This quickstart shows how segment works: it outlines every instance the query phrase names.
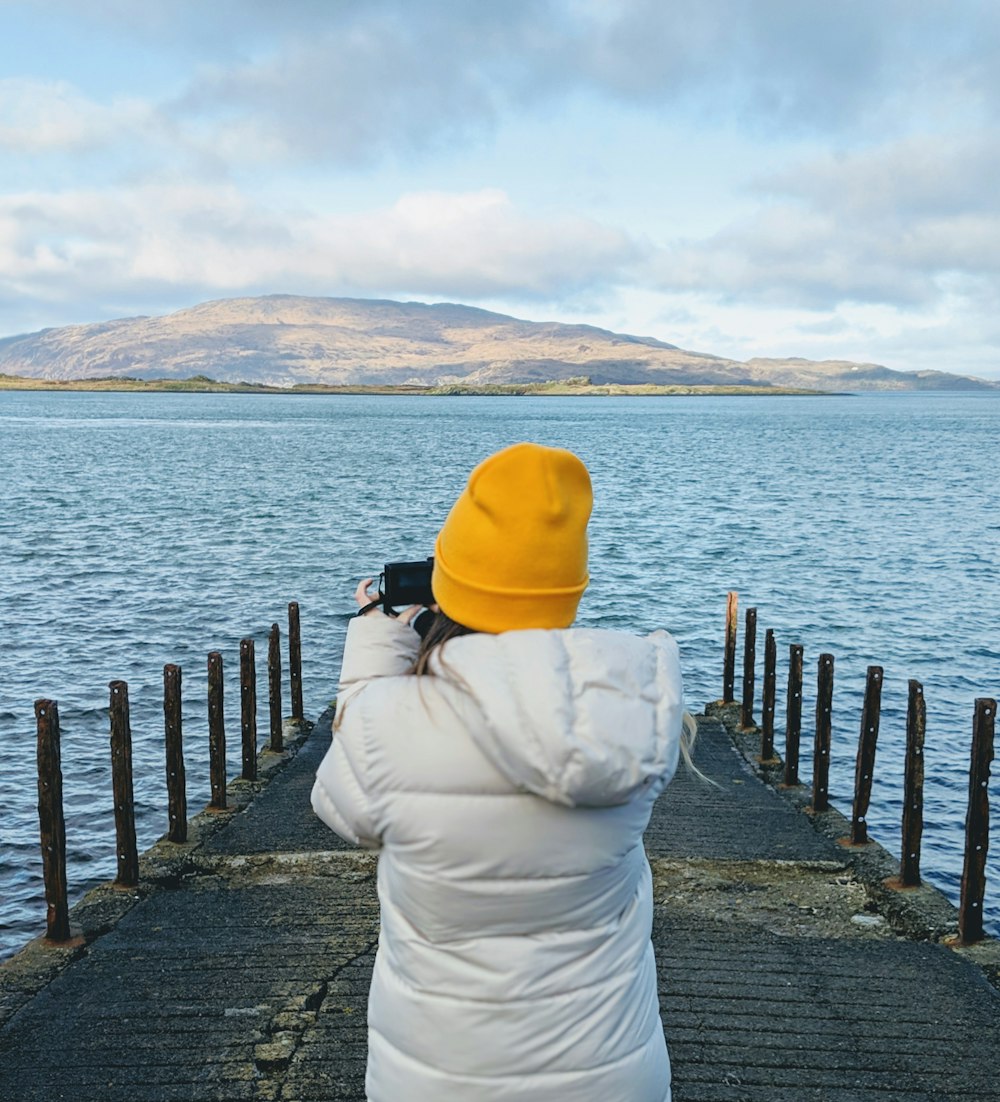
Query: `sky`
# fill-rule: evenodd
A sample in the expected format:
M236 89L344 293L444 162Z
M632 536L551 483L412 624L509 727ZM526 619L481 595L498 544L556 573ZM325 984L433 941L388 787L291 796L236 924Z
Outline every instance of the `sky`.
M583 322L734 358L803 356L1000 377L1000 3L992 0L206 0L0 0L0 337L54 326L170 312L210 299L277 293L460 302L540 321Z

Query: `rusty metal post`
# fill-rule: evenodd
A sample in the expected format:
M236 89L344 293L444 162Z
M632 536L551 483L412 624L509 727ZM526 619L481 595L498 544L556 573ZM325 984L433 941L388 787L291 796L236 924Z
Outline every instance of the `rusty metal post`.
M879 666L869 666L867 670L866 685L863 705L856 763L855 784L850 841L851 845L863 845L868 843L867 824L867 813L870 803L873 775L880 721L881 692L884 670Z
M765 656L762 707L762 733L760 759L762 763L774 762L774 721L776 686L776 643L773 630L767 629L765 639Z
M226 762L226 742L224 722L223 666L221 653L215 651L208 653L208 714L211 798L209 806L218 809L225 809L227 805L226 788L227 773Z
M281 673L280 632L278 623L273 623L269 637L268 666L270 728L270 749L275 752L283 752Z
M813 766L813 780L812 807L814 811L826 811L829 807L829 778L830 752L832 736L832 705L834 670L834 655L821 653L818 664L816 718Z
M789 670L786 717L784 785L791 787L800 785L798 772L800 752L803 669L803 647L799 645L791 645L789 649Z
M969 784L969 801L966 822L966 842L959 912L959 941L963 944L971 944L983 938L983 904L985 893L985 868L989 839L989 803L988 784L990 776L990 764L994 757L995 718L997 707L995 699L981 698L975 701L972 750Z
M291 701L291 715L293 719L302 720L304 715L302 688L301 645L299 607L297 602L290 602L288 606L289 632L289 670Z
M39 698L35 703L37 740L38 808L45 897L47 906L47 938L52 941L66 941L70 939L66 866L66 847L62 784L60 731L57 701Z
M734 591L730 591L727 596L724 667L723 703L732 703L734 699L735 664L737 634L738 594Z
M110 738L116 835L117 873L115 884L122 887L134 887L139 883L138 856L135 827L132 760L128 689L126 681L117 680L109 683L110 711Z
M254 641L250 638L244 638L240 644L241 718L242 742L242 779L252 781L257 780L256 683Z
M164 717L166 773L168 800L168 841L183 844L187 839L186 783L183 753L181 694L182 672L178 665L166 664L163 671L164 687Z
M917 887L921 885L920 864L923 819L924 749L926 722L926 708L921 684L915 680L909 680L907 719L907 745L905 762L900 881L901 887Z
M740 725L742 729L751 729L755 726L753 718L753 703L754 691L756 624L757 612L756 608L750 608L746 610L745 621L743 692Z

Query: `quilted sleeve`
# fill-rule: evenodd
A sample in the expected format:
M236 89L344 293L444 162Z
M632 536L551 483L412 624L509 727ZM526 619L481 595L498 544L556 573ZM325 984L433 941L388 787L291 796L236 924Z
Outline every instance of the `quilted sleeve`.
M340 692L359 683L373 678L406 674L413 665L421 640L413 628L377 610L362 617L355 617L350 620L346 638L340 681Z
M327 825L346 841L371 849L378 849L381 845L375 814L374 801L367 785L363 741L360 737L359 724L344 724L340 730L335 730L332 743L318 769L311 796L313 810Z
M414 661L419 647L419 636L410 626L380 612L374 612L350 620L346 639L338 695L337 719L332 743L319 767L312 792L312 806L317 815L341 837L354 844L374 849L381 847L374 795L367 781L368 744L365 737L366 687L374 690L377 679L407 674Z

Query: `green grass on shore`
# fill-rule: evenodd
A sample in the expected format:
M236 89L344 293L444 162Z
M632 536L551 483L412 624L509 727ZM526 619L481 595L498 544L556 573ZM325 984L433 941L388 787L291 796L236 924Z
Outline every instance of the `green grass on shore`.
M235 383L217 381L201 374L187 379L141 379L130 377L108 377L72 380L55 380L20 377L0 373L0 390L148 392L251 393L286 394L357 394L461 396L511 396L534 395L573 396L674 396L699 395L816 395L824 391L768 386L713 385L593 384L587 379L508 384L480 384L456 383L437 386L405 385L346 385L298 384L292 387L278 387L244 381Z

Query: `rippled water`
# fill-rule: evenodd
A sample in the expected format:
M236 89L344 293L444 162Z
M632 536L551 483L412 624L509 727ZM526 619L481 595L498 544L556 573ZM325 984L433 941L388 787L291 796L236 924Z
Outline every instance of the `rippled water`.
M226 656L230 776L239 772L238 641L252 633L263 671L266 632L292 599L301 602L306 711L315 716L332 697L353 584L386 561L428 554L438 526L476 460L520 438L572 448L590 467L597 497L591 529L591 585L579 612L584 624L673 631L681 642L692 706L720 696L725 595L732 587L759 610L759 638L773 626L779 642L778 742L780 746L788 643L806 646L807 688L803 716L812 715L816 655L827 649L837 656L832 798L847 809L866 665L884 664L883 720L870 825L872 836L897 851L907 678L923 680L928 710L924 873L955 899L960 875L973 699L1000 694L1000 520L997 513L1000 398L952 395L785 398L582 399L0 393L3 506L0 521L0 848L0 956L44 929L36 804L34 698L59 699L72 897L115 874L106 683L120 677L130 685L139 844L144 848L166 829L161 666L170 661L183 665L189 806L193 813L208 800L205 655L216 648ZM1000 841L993 842L986 916L1000 931ZM263 742L266 727L266 684L257 718Z

